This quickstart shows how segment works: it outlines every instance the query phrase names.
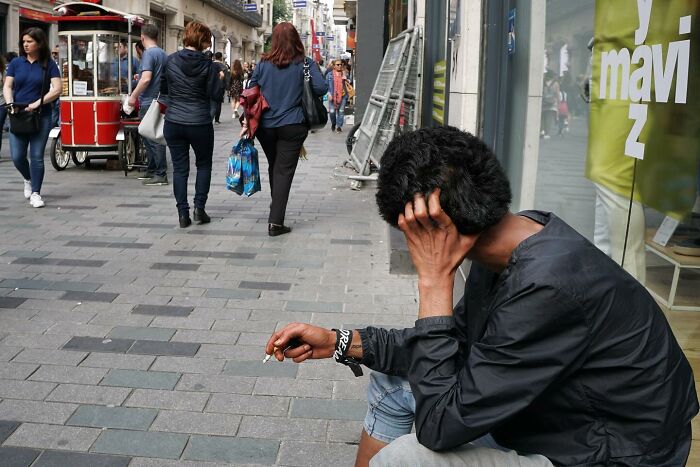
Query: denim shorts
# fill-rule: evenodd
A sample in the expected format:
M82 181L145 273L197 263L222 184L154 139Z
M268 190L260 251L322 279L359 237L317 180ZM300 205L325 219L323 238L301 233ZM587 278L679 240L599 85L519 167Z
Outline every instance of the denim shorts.
M371 372L367 390L368 408L364 423L364 428L367 434L373 438L388 444L401 436L411 433L414 421L415 401L407 379L375 372Z

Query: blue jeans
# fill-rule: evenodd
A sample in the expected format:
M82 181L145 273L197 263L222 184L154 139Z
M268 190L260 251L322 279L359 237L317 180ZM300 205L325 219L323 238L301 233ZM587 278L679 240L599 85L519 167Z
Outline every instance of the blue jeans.
M32 188L32 192L40 193L45 171L44 162L44 154L48 138L52 125L52 117L50 112L43 112L39 121L39 132L28 135L15 134L10 131L9 138L11 155L15 166L25 180L31 180ZM29 147L29 163L27 159L27 151Z
M332 99L333 98L329 99L329 106L330 118L332 127L341 128L344 124L344 110L347 103L348 97L347 95L344 95L341 100L341 103L336 110L335 105Z
M165 145L158 144L157 142L145 138L141 138L147 153L148 161L147 173L153 174L159 177L165 177L167 169L166 150ZM150 107L150 103L146 104L142 102L139 112L139 118L143 118Z
M212 160L214 140L214 132L212 123L201 125L182 125L166 121L164 125L164 136L170 151L173 168L173 190L179 215L189 215L189 205L187 199L187 187L190 168L190 158L189 151L191 146L195 154L195 165L197 169L195 187L194 208L204 208L207 200L210 187L212 167Z

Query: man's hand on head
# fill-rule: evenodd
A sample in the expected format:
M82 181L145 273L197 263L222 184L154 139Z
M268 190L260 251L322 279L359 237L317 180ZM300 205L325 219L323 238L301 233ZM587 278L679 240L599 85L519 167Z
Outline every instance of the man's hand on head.
M295 363L300 363L308 359L320 359L332 357L335 349L336 339L336 335L335 331L307 324L299 323L293 323L272 334L267 343L265 351L267 355L273 355L278 361L282 361L286 358L291 358ZM292 340L296 340L295 343L301 342L301 345L288 349Z
M440 205L440 189L436 189L426 198L421 194L416 194L412 202L407 203L403 214L399 214L398 225L406 237L409 251L419 279L420 309L419 318L429 316L448 316L452 314L452 294L455 272L477 239L477 235L462 235Z

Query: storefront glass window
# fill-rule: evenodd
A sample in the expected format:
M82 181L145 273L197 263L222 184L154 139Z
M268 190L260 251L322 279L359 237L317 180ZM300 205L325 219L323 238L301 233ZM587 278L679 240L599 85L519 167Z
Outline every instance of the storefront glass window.
M681 0L658 2L622 1L618 2L547 0L540 123L540 138L535 203L535 208L555 212L641 282L665 305L700 310L700 275L697 268L700 264L700 218L692 212L700 210L700 118L700 56L690 52L700 38L697 23L700 12L700 4Z

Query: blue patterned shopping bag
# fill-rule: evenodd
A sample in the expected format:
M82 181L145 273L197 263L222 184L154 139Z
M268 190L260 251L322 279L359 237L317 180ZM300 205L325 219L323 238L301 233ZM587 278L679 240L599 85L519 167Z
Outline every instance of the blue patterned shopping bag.
M248 197L261 190L258 155L257 150L252 139L242 138L238 142L233 148L229 159L226 179L227 189L241 195Z

